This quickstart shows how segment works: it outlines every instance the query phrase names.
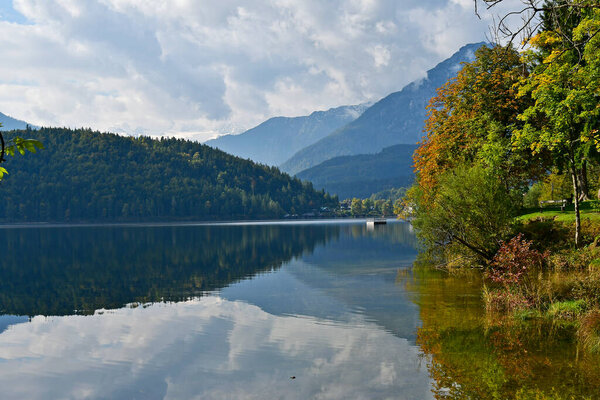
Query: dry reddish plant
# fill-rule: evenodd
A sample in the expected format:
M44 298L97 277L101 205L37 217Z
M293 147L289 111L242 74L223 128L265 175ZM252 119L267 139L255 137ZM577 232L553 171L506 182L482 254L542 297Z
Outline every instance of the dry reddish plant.
M544 259L547 255L531 248L532 242L524 239L522 232L508 241L502 243L491 264L491 268L488 272L488 277L493 281L501 284L507 287L520 284L530 271L538 267L541 267Z

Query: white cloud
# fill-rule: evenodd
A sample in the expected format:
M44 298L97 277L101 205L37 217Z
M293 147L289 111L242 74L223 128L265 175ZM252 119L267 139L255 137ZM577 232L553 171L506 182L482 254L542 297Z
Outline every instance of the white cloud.
M218 2L106 0L75 1L14 0L14 8L27 18L27 25L0 20L0 47L3 53L0 68L0 111L38 125L90 126L99 129L135 133L178 135L205 139L216 134L247 129L274 115L301 115L315 110L378 99L401 88L466 43L484 40L488 22L478 20L471 7L458 0L377 0L327 1L307 0L239 1L223 0Z
M384 67L388 66L391 58L391 53L389 49L385 46L381 45L376 45L369 50L369 51L373 58L375 68L380 69Z

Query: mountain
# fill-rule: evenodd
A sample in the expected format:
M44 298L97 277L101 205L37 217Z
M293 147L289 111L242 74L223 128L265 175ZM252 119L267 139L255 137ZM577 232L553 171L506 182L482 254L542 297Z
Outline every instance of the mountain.
M278 117L272 118L241 134L235 135L227 135L204 142L208 145L243 158L248 158L256 162L274 166L279 165L301 149L321 139L337 129L360 116L363 111L369 106L365 104L351 106L343 106L323 111L316 111L308 116L294 117Z
M277 168L261 165L233 156L199 143L180 139L153 139L146 137L124 137L112 134L62 128L42 128L38 130L15 131L14 134L41 141L45 148L35 154L15 155L2 164L10 173L0 182L0 222L51 221L139 221L162 220L214 220L279 218L287 213L305 213L321 207L337 205L337 201L322 192L315 191L311 185L281 172ZM6 133L7 139L14 133Z
M281 165L282 170L291 174L295 174L336 156L375 153L386 147L397 144L415 144L420 140L422 133L426 116L426 107L429 101L435 94L436 90L457 74L461 67L461 63L474 60L474 52L486 43L478 43L464 46L456 53L427 72L426 78L411 83L398 92L392 93L376 103L363 112L361 116L322 139L294 154L291 158Z
M33 128L34 126L30 125L27 123L23 121L15 119L4 114L0 112L0 123L3 125L0 128L1 131L6 131L18 129L26 129L28 125Z
M373 193L392 188L407 187L412 183L414 176L412 169L412 155L417 146L413 145L400 144L386 148L378 153L336 157L301 172L296 175L299 179L311 181L315 188L324 189L331 194L336 194L340 199L344 199L356 197L361 198L369 198Z

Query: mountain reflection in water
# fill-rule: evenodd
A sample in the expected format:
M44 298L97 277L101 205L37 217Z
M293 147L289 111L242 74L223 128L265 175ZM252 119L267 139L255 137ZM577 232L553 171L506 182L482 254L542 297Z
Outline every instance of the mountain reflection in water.
M0 312L4 314L33 315L52 315L89 314L100 308L117 308L132 302L180 301L227 285L253 275L278 268L293 257L312 251L316 245L325 244L339 235L339 226L330 224L314 225L243 225L123 227L109 226L58 228L1 229L0 255Z
M481 299L481 276L475 272L452 276L435 270L410 268L416 256L416 240L408 224L392 221L369 232L362 222L335 222L324 223L242 224L206 226L165 226L2 229L0 280L0 381L3 399L105 398L118 399L271 399L374 399L597 399L600 392L600 357L577 350L574 325L510 320L486 316Z
M37 255L26 255L32 269L20 272L14 257L3 280L11 277L15 283L3 282L19 300L2 300L3 308L29 315L46 314L55 316L34 316L30 322L11 325L0 336L0 381L3 385L3 398L172 398L233 399L256 398L387 398L432 399L430 381L414 341L418 310L395 280L398 269L408 267L415 255L414 240L406 224L392 223L383 229L367 233L364 223L352 224L137 228L89 228L3 232L12 235L11 243L43 244ZM35 299L35 290L50 301L55 292L65 291L50 307ZM121 306L119 302L143 302L155 300L170 300L151 304ZM86 315L65 315L69 309L84 310Z

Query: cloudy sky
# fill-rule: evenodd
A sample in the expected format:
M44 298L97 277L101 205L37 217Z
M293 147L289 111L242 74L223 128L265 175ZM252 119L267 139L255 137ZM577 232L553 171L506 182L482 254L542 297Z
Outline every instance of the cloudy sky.
M178 136L204 140L223 133L238 133L276 115L295 116L336 106L376 100L423 76L425 71L449 56L464 44L486 40L490 15L484 14L481 21L474 14L472 0L218 0L53 0L0 0L0 111L33 124L51 126L87 127L121 133Z

